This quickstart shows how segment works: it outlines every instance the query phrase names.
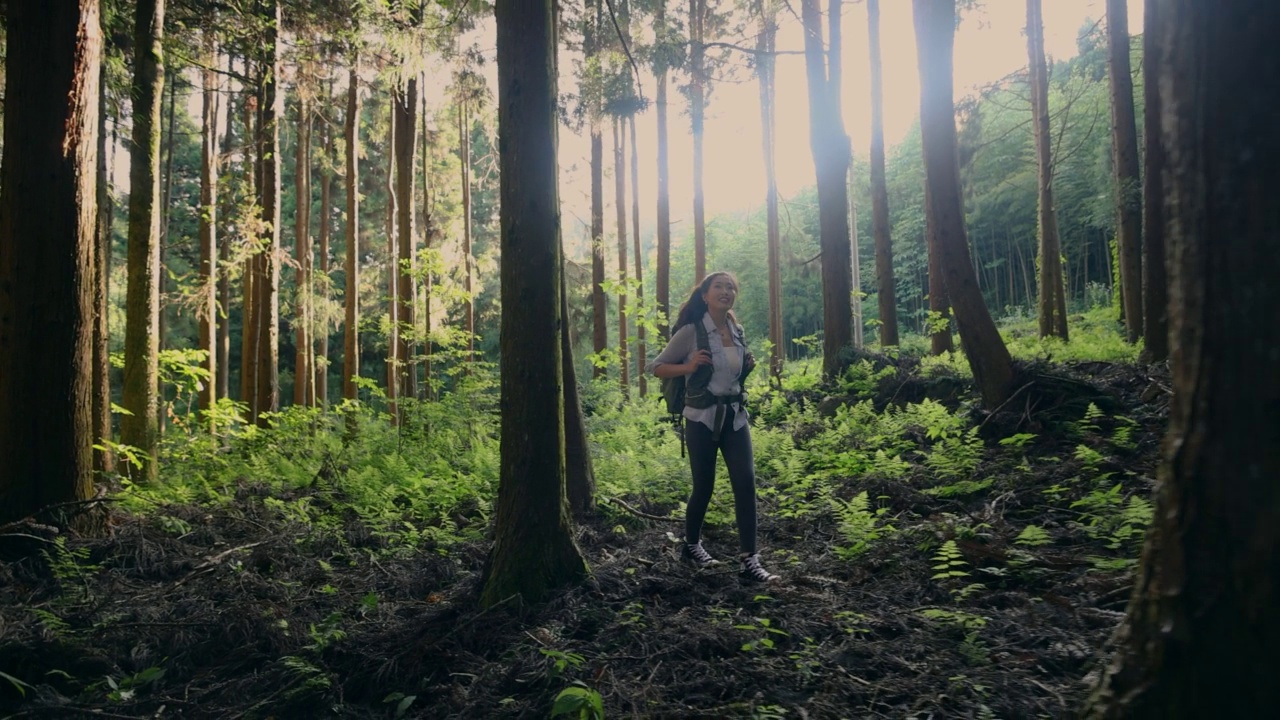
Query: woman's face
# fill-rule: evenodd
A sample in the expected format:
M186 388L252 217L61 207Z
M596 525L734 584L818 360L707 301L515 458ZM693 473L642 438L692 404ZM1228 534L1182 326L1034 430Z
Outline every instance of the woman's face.
M725 312L731 309L736 301L737 287L732 278L724 275L718 275L713 278L707 290L703 293L702 297L708 308Z

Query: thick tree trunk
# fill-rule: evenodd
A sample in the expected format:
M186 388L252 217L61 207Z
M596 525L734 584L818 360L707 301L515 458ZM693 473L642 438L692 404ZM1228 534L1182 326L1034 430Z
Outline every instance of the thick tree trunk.
M839 57L839 31L831 32L828 51L824 52L822 15L817 0L802 0L802 17L804 25L806 70L810 108L811 148L816 168L819 210L819 226L822 263L824 339L823 352L823 372L829 376L839 373L843 354L852 343L850 231L846 179L850 162L850 146L844 127L828 60ZM839 17L840 0L831 0L830 16Z
M241 284L242 308L240 399L247 409L247 419L252 421L256 400L256 361L257 349L256 287L259 282L258 256L261 250L259 240L247 226L243 238L249 246L244 265ZM244 193L246 200L251 198L257 213L262 177L260 136L256 128L259 120L257 109L261 102L261 88L255 75L261 72L256 62L247 55L244 62L246 79L244 110L244 177L248 186Z
M1270 716L1280 700L1279 620L1274 609L1280 592L1280 484L1280 373L1276 373L1276 349L1280 344L1280 206L1274 200L1280 181L1280 101L1274 91L1280 81L1280 57L1273 46L1280 31L1280 5L1264 0L1223 0L1213 3L1163 2L1155 22L1158 76L1146 79L1159 85L1166 168L1164 205L1167 221L1173 396L1157 487L1153 531L1148 534L1126 619L1116 635L1117 651L1084 715L1093 718L1246 718Z
M896 297L885 163L885 146L883 124L883 78L880 39L879 0L867 0L871 78L871 136L869 156L871 177L872 221L875 250L879 318L881 322L879 335L881 347L897 346L900 342L896 310Z
M769 309L768 313L769 337L771 344L770 373L776 383L780 383L785 360L785 342L782 318L781 250L776 161L776 61L777 7L773 0L763 0L760 17L760 32L757 39L757 73L759 85L763 152L764 156L768 287Z
M398 249L395 265L397 269L397 320L400 327L397 354L399 358L399 383L402 395L411 398L417 397L416 368L412 361L415 345L412 337L415 331L414 307L415 303L414 259L416 240L415 213L415 160L418 98L417 77L410 77L403 90L398 90L394 97L396 115L394 153L396 168L396 229Z
M569 323L562 321L560 325L560 335L562 359L565 435L566 477L566 494L573 517L582 520L592 513L596 507L594 471L577 380ZM563 281L563 248L561 248L561 264L560 305L562 318L568 318L567 286Z
M384 228L386 241L385 249L386 269L386 294L388 318L387 352L385 366L386 395L392 424L398 423L399 414L397 401L400 393L399 372L400 361L399 350L399 307L397 302L399 273L397 267L398 248L396 228L396 182L395 141L397 116L394 99L388 105L388 122L385 146L386 171Z
M474 362L475 321L474 316L474 281L475 263L472 251L472 205L471 182L471 122L467 102L464 98L459 107L460 119L459 134L462 180L463 258L466 265L464 288L466 296L465 318L467 337L468 362Z
M921 123L929 218L940 254L941 272L954 313L963 348L986 407L991 410L1004 402L1013 390L1013 368L1009 353L983 300L968 250L960 186L953 91L953 50L956 13L954 0L913 0L921 89Z
M603 174L603 152L601 132L598 119L592 119L590 132L591 152L591 204L592 292L593 324L593 351L598 356L608 348L607 318L607 307L603 284L605 280ZM593 367L593 378L605 377L606 368L596 363Z
M658 75L656 95L657 123L657 194L656 212L657 224L656 231L655 310L657 314L659 335L664 339L669 338L671 317L670 296L670 249L671 245L670 188L667 87L669 74L664 70Z
M631 153L632 227L636 288L637 308L644 308L643 258L640 234L640 205L637 134L635 114L629 117ZM647 394L647 375L643 370L646 360L646 331L643 317L638 317L636 324L637 350L635 360L635 374L637 378L639 396L643 399Z
M345 239L345 286L344 293L345 315L343 373L343 398L349 400L359 399L356 380L360 373L359 340L359 195L358 191L359 155L359 116L360 110L358 68L358 58L352 58L348 76L348 86L345 125L345 184L346 206Z
M1117 239L1119 250L1122 301L1128 340L1135 343L1143 334L1141 229L1142 216L1136 124L1130 62L1130 41L1128 28L1126 0L1107 0L1108 74L1110 78L1113 158L1116 183Z
M117 467L115 455L103 441L113 439L110 377L111 373L109 339L110 289L109 284L113 242L114 200L108 170L108 147L106 87L106 66L102 63L99 80L96 179L96 209L93 274L93 291L94 313L92 370L93 376L92 401L92 440L103 448L94 452L94 469L96 473L114 473Z
M931 354L937 356L954 351L951 305L943 275L943 251L939 243L937 220L938 215L934 207L932 191L926 182L924 204L926 219L927 278L929 317L926 324L936 325L928 329L931 343Z
M121 418L121 442L137 449L143 467L127 466L126 471L134 478L149 482L157 478L156 457L158 446L158 366L160 297L159 158L161 103L164 75L163 47L164 0L138 0L135 12L134 39L135 65L131 93L133 108L129 204L124 381L121 405L129 412Z
M1027 23L1029 83L1032 101L1038 173L1038 203L1037 220L1039 243L1039 291L1038 314L1040 337L1056 336L1066 341L1068 336L1059 235L1053 196L1053 166L1048 98L1048 77L1044 51L1043 26L1040 0L1027 0Z
M198 330L198 347L206 353L203 366L210 376L200 392L199 401L200 408L208 413L216 401L217 354L217 302L218 260L217 224L218 134L218 81L216 69L217 51L213 33L206 29L204 54L208 65L202 72L202 115L199 238L200 248Z
M40 0L11 0L7 5L6 79L3 165L0 169L0 523L22 517L54 503L88 499L93 491L93 425L91 407L94 321L95 185L102 42L98 0L51 3Z
M565 490L565 447L561 341L562 318L560 228L557 166L556 13L554 0L498 0L496 7L499 78L499 142L504 151L501 155L501 294L503 298L501 325L501 471L495 522L495 542L484 571L480 604L488 607L517 595L525 603L542 602L557 588L584 576L586 565L574 541Z
M264 9L266 32L263 67L264 75L262 82L261 122L258 128L261 138L262 184L259 189L262 220L267 226L259 265L261 272L257 286L257 339L256 397L254 421L261 426L268 424L262 414L276 412L279 408L279 300L280 278L280 169L278 130L280 112L279 77L279 30L281 23L281 10L279 0L269 0Z
M298 297L295 324L295 343L296 349L293 404L301 406L314 406L314 396L311 330L313 325L312 270L314 250L311 239L311 164L312 104L304 88L299 93L299 112L295 153L295 244L296 280Z
M318 219L318 270L322 279L319 285L321 292L317 302L327 308L331 278L330 249L332 201L333 133L328 116L328 109L333 100L332 83L330 79L324 98L325 108L321 111L320 134L323 160L320 165L320 203ZM318 330L314 350L314 365L315 403L322 408L328 408L328 382L330 327L327 319L317 325Z
M1163 197L1164 150L1160 142L1161 104L1160 88L1156 80L1160 71L1159 62L1163 52L1157 33L1143 31L1144 100L1144 134L1143 211L1142 235L1143 255L1144 361L1163 362L1169 358L1169 334L1168 293L1166 271L1165 223ZM1144 28L1159 27L1163 5L1156 0L1145 0Z
M689 18L690 44L690 66L689 107L693 145L693 206L695 253L695 282L699 282L706 274L706 230L704 184L704 127L706 96L705 25L707 12L706 0L690 0Z
M629 398L630 383L629 374L627 306L628 259L626 208L626 192L625 129L626 119L622 117L614 117L612 121L614 154L615 199L617 230L619 286L618 297L618 343L620 366L619 381L624 398Z

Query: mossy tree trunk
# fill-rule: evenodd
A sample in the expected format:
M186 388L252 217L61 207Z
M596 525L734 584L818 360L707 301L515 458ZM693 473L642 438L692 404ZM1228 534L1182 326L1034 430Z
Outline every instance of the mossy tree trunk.
M1110 80L1113 162L1116 184L1117 235L1122 303L1128 340L1135 343L1143 334L1141 210L1142 188L1139 177L1139 161L1130 57L1130 45L1126 0L1107 0L1108 75Z

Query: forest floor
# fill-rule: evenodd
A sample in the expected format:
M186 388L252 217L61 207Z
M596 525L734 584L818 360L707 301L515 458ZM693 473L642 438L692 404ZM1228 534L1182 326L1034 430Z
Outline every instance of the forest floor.
M1165 371L1131 364L1079 363L1030 368L1039 378L995 416L966 411L983 438L975 472L961 479L893 481L871 474L843 479L822 506L796 512L796 494L762 493L760 538L766 564L783 578L768 586L742 584L733 563L699 572L675 560L679 522L643 518L609 503L578 529L578 542L591 567L590 579L538 607L507 602L483 612L477 608L478 584L488 545L477 541L400 557L376 552L384 541L358 518L347 519L342 534L322 533L263 497L267 490L247 482L228 505L174 505L143 516L113 511L107 536L36 543L44 552L18 554L19 537L0 538L0 718L236 718L549 717L558 694L573 686L599 693L608 717L901 718L1052 718L1073 716L1127 603L1167 410ZM904 372L879 384L877 405L934 395L953 408L973 399ZM706 546L728 559L737 541L732 526L709 528ZM621 499L643 513L678 516L683 508L637 495ZM314 487L282 500L320 504L327 498ZM860 511L856 495L864 490L870 502Z

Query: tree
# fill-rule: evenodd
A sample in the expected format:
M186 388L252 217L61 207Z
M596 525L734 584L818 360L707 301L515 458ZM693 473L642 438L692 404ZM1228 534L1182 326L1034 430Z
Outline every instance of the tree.
M204 53L206 66L202 71L202 115L199 240L200 247L199 290L200 295L199 316L199 348L206 353L203 363L208 376L199 397L200 408L208 413L217 399L216 380L218 371L217 332L218 299L217 294L218 273L217 269L218 249L217 227L218 123L216 57L216 42L212 30L205 29L204 34Z
M280 98L279 91L279 35L282 22L280 0L267 0L260 11L265 34L261 60L259 118L255 128L259 135L259 161L262 167L258 201L264 229L258 261L254 331L257 335L255 380L256 392L251 415L258 425L266 425L264 414L279 410L279 336L280 242L281 237L279 132Z
M887 184L886 180L883 120L883 87L879 24L879 0L867 0L871 78L871 138L869 155L871 174L873 236L874 240L880 326L879 331L880 344L884 347L896 346L899 342Z
M122 405L126 411L121 420L121 442L139 450L140 467L126 466L133 477L149 481L157 478L156 458L158 450L158 371L160 296L160 272L159 155L161 104L164 75L163 37L165 0L137 0L134 19L134 71L131 92L133 111L129 193L125 348Z
M984 302L973 267L967 242L960 185L953 92L953 51L956 16L955 0L913 0L913 5L921 88L921 130L926 179L927 210L940 255L941 272L954 313L964 351L986 407L994 410L1010 396L1014 377L1011 357Z
M102 447L94 452L94 470L99 473L113 473L117 470L115 454L104 441L113 439L112 425L109 344L110 289L109 284L113 238L114 205L108 170L108 134L107 73L105 61L101 66L99 84L98 151L96 173L96 209L93 280L94 322L93 340L92 439Z
M640 205L637 132L635 113L629 117L631 145L631 174L633 238L637 305L643 307L644 300L643 261L640 234ZM636 326L637 345L635 374L638 380L638 395L643 398L647 393L647 377L643 370L646 360L646 333L645 324L638 320Z
M464 278L465 304L464 313L467 338L467 357L469 362L474 362L475 315L474 280L475 265L472 246L471 143L471 121L468 111L469 95L464 86L465 75L459 77L459 153L461 170L462 220L463 231L462 240L462 251L463 259L466 264Z
M669 29L666 20L666 0L658 0L654 25L656 37L654 56L654 69L657 79L655 95L657 144L656 250L655 309L657 313L659 334L664 338L669 338L670 324L670 250L671 242L668 113L668 74L674 62Z
M1262 0L1221 0L1215 3L1165 2L1148 30L1160 51L1157 76L1145 78L1160 87L1162 142L1166 165L1163 202L1167 230L1173 398L1158 476L1152 532L1147 537L1126 616L1116 636L1117 649L1084 713L1093 718L1263 717L1280 701L1280 660L1274 652L1280 633L1273 602L1280 590L1280 540L1273 521L1280 509L1280 453L1279 376L1274 352L1280 341L1280 207L1274 200L1280 165L1280 101L1273 91L1280 79L1280 57L1273 46L1280 29L1280 5Z
M304 82L300 78L297 132L297 144L295 150L295 247L297 306L295 322L296 338L296 355L294 379L294 405L313 406L315 402L313 362L311 355L313 348L310 334L313 326L312 267L314 250L312 245L310 224L311 206L311 183L312 101L309 89L300 85Z
M614 156L615 200L617 224L618 264L618 344L620 364L619 381L624 397L629 397L629 372L627 308L628 257L626 207L626 138L625 134L626 116L615 115L612 120Z
M1143 334L1141 231L1142 216L1138 150L1132 81L1130 70L1130 40L1128 30L1126 0L1107 0L1108 70L1111 92L1112 137L1114 160L1117 231L1121 294L1128 340L1135 343Z
M1165 228L1162 199L1163 193L1164 152L1160 142L1160 121L1161 105L1158 85L1154 80L1160 73L1158 62L1162 54L1157 33L1143 31L1144 110L1144 146L1142 243L1144 260L1142 264L1143 276L1144 357L1148 362L1163 362L1169 358L1168 317L1168 297L1166 271ZM1145 0L1144 27L1158 27L1163 7L1155 0Z
M564 404L562 382L561 246L557 167L557 16L554 0L496 0L499 116L502 269L501 372L501 462L494 545L484 571L480 603L487 607L517 595L525 602L542 602L555 588L584 576L586 565L573 539L565 491Z
M332 175L333 161L333 132L328 116L328 109L333 100L332 83L331 78L326 86L319 128L321 136L320 190L317 240L318 244L318 270L322 280L319 286L323 303L327 306L330 284L330 246L333 179ZM328 383L330 326L327 318L321 322L314 351L315 361L315 402L322 407L328 407Z
M1054 169L1051 151L1048 74L1045 62L1041 0L1027 0L1027 29L1029 64L1029 80L1037 157L1038 181L1039 291L1038 313L1040 337L1055 336L1067 341L1068 332L1061 260L1061 251L1053 192Z
M704 172L704 127L707 77L706 46L707 0L689 0L689 42L690 64L689 108L693 149L693 206L695 249L695 282L699 282L706 274L706 228L703 178Z
M588 60L586 96L590 143L592 280L591 287L593 326L593 351L598 356L608 348L607 307L603 284L605 280L603 172L603 150L601 124L603 109L603 92L600 67L603 42L602 6L605 0L588 0L584 47ZM593 377L603 377L606 373L605 366L593 363Z
M840 0L831 0L827 49L824 54L822 18L817 0L802 0L807 85L810 105L810 142L817 176L820 244L822 261L824 338L823 351L823 374L833 375L839 372L841 353L852 344L852 317L850 301L852 293L849 212L846 179L851 160L849 140L845 132L838 99L840 70Z
M769 312L769 337L771 344L770 371L775 383L780 382L784 364L785 341L782 316L781 249L776 163L776 45L778 5L775 0L760 0L758 8L760 31L757 37L756 61L760 98L762 138L765 172L765 194Z
M94 322L94 279L97 143L102 43L98 0L52 3L41 0L10 0L6 14L4 153L0 174L0 522L23 517L54 503L90 498L93 468L91 402Z
M414 223L415 176L414 172L417 124L416 114L418 105L416 76L411 76L394 94L394 111L396 115L394 138L394 154L396 170L396 230L398 254L392 258L398 277L396 292L398 335L399 384L402 396L417 397L416 371L411 359L413 355L414 313L415 298L414 263L417 230Z
M583 411L577 381L569 322L560 322L560 334L562 358L566 473L566 495L573 517L583 519L595 510L595 478ZM561 318L568 318L567 283L563 282L563 248L561 248L562 280L560 285L561 305Z
M348 74L347 102L345 124L345 193L346 197L345 248L345 321L344 336L343 399L354 400L358 398L356 379L360 372L359 343L359 194L358 190L359 154L359 117L360 111L358 65L358 58L353 56Z

